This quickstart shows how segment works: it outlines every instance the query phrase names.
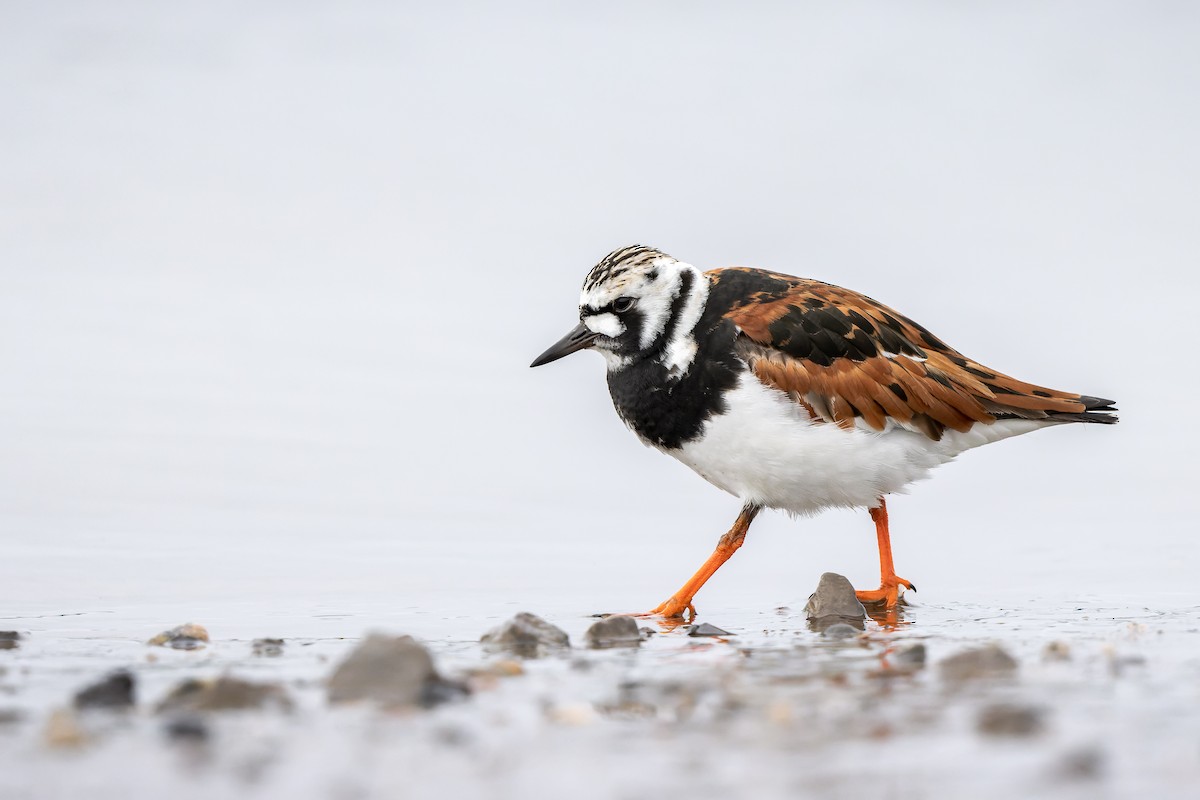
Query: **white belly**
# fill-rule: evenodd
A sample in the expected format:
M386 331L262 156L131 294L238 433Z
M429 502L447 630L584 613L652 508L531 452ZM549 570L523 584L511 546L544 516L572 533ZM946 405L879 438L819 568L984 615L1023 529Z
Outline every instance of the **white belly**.
M725 394L728 411L707 421L701 438L680 448L665 450L710 482L746 502L802 514L830 507L873 507L886 494L901 492L911 483L926 477L931 469L950 460L966 449L1042 427L1047 423L1023 420L1006 420L987 425L977 425L964 434L948 430L937 443L922 434L889 424L883 432L856 427L848 430L829 423L814 423L802 406L748 374L735 389Z

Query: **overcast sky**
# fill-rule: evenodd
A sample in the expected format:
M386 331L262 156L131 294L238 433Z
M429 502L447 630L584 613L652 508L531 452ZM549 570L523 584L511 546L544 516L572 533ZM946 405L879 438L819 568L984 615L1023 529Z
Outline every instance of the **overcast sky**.
M739 504L626 433L609 404L601 359L587 352L534 372L527 363L573 324L579 284L591 265L612 248L641 241L699 266L754 265L846 285L902 310L975 359L1028 381L1118 399L1123 424L1052 429L967 454L891 506L897 569L936 600L967 591L1194 594L1197 370L1191 358L1200 245L1200 12L1194 3L943 3L269 4L7 3L0 35L0 583L28 606L146 601L172 593L402 597L415 606L456 591L477 591L480 603L558 597L573 611L653 606L687 577L733 520ZM761 516L745 548L701 597L707 603L779 604L807 594L822 570L842 571L863 586L877 580L873 531L865 513L836 512L808 520Z

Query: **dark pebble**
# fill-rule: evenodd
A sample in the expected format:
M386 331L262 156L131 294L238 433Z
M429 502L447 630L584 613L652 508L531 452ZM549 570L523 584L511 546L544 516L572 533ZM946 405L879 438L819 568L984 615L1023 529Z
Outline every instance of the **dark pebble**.
M180 716L170 720L163 726L163 731L167 738L173 741L192 743L200 743L207 742L210 737L210 729L202 718L194 716Z
M112 674L102 680L79 691L74 697L74 705L77 709L100 708L114 709L131 707L135 705L136 680L130 672L123 670Z
M734 634L706 622L690 626L690 628L687 635L691 637L710 637L733 636Z
M15 631L0 631L0 650L14 649L18 647L21 636L19 632Z
M977 729L984 735L1018 737L1026 737L1040 732L1043 728L1044 712L1038 708L1009 704L995 704L982 709L977 721Z

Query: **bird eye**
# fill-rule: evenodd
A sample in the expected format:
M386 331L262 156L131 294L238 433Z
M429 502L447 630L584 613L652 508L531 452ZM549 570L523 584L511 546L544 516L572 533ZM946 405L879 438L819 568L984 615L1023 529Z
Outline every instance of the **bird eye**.
M625 313L632 309L636 303L635 298L629 297L621 297L613 302L612 306L614 311L618 313Z

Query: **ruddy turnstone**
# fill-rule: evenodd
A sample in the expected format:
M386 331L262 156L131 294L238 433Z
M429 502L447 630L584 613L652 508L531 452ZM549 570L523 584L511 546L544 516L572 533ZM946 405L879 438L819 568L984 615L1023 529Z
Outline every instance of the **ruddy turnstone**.
M857 592L863 602L895 608L902 587L915 588L894 571L885 499L968 449L1057 424L1118 422L1112 400L1038 387L992 370L952 349L921 325L864 295L820 281L742 267L704 271L640 244L616 250L599 262L586 276L579 301L579 324L532 363L534 368L587 348L597 349L607 361L607 382L617 413L644 443L678 459L714 485L739 498L742 512L697 573L651 613L673 618L694 611L693 596L743 542L751 522L763 507L804 515L835 507L867 509L876 527L881 571L880 589Z

